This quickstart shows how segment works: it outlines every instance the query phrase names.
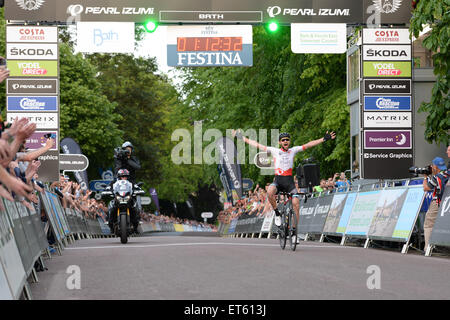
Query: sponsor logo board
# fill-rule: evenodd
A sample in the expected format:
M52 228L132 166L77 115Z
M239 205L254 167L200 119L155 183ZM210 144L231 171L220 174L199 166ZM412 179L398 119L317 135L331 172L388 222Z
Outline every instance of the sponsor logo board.
M19 59L32 60L58 60L58 44L49 44L27 43L7 43L7 59L15 60Z
M394 61L390 62L378 61L363 61L363 73L364 77L383 77L398 78L396 77L405 78L410 78L412 74L411 65L411 61Z
M58 77L58 61L44 61L46 60L33 61L7 60L8 69L10 70L10 77Z
M303 23L299 24L291 24L291 48L294 53L345 53L347 48L346 30L347 26L346 24L322 24Z
M7 26L6 32L7 34L7 43L24 42L34 42L57 43L58 39L57 27L30 26Z
M51 94L55 95L58 94L58 79L16 79L7 79L7 94L20 94L24 95L43 94Z
M364 149L412 149L411 130L365 130L364 133Z
M58 97L54 96L7 96L7 111L29 112L42 111L53 112L58 111Z
M59 138L58 136L58 132L56 131L35 131L26 141L26 145L25 143L26 148L30 149L31 150L35 150L44 147L48 138L44 137L47 134L51 134L54 139L53 145L51 149L49 150L59 150L58 145Z
M368 61L375 61L379 60L388 61L409 61L412 59L411 52L411 45L363 45L363 60Z
M363 123L365 128L410 128L412 125L412 112L364 112L363 115L364 120Z
M32 123L36 123L36 129L58 129L58 113L36 113L38 112L32 113L12 113L8 112L7 119L9 122L13 122L15 118L26 118Z
M398 79L400 80L392 79L364 79L363 87L364 89L364 94L382 94L386 95L393 94L411 94L411 79Z
M168 41L167 48L167 62L168 66L177 67L184 67L189 66L193 67L234 66L253 66L252 26L248 25L241 25L237 26L229 25L207 25L205 26L179 26L167 28Z
M131 22L77 22L77 43L76 50L77 52L100 53L134 53L135 33L135 24Z
M364 96L364 111L411 111L411 96Z
M410 44L411 42L409 31L408 29L380 29L365 28L363 31L363 43L366 44Z

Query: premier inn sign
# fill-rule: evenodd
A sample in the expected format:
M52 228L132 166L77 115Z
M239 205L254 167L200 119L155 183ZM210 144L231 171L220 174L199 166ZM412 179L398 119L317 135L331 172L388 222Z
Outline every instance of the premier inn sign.
M152 18L161 22L227 22L264 23L272 19L284 24L297 23L366 23L376 15L380 18L379 23L386 24L400 24L408 23L411 18L411 1L407 0L266 0L229 0L225 1L207 0L190 0L178 1L156 0L17 0L5 2L5 19L10 20L43 21L64 23L78 21L125 21L142 23Z

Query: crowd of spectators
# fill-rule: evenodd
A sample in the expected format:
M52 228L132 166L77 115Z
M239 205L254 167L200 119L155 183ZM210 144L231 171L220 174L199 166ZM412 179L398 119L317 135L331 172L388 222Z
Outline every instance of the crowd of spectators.
M69 208L77 210L84 214L85 218L96 219L100 217L103 221L107 221L107 214L108 208L104 201L99 201L92 197L92 191L83 189L80 184L69 180L68 176L61 175L59 181L54 182L50 185L50 189L58 195L64 208Z
M272 208L267 197L267 190L270 184L269 182L264 188L260 188L258 184L254 191L249 191L247 195L242 199L237 201L234 206L230 206L219 212L218 221L227 224L244 214L251 216L253 215L257 217L265 217L267 213L271 212ZM339 174L337 172L332 178L326 179L322 179L319 186L315 186L313 189L314 192L330 193L335 192L344 192L351 186L351 182L346 177L345 173L343 172ZM300 193L300 186L299 188L297 177L294 177L295 185Z
M321 179L319 185L313 187L313 192L321 192L325 193L342 192L347 191L351 186L351 182L346 178L345 172L341 172L340 174L335 172L334 176L327 179Z
M184 218L175 217L173 214L169 215L165 215L161 214L157 215L151 213L141 212L141 221L144 221L145 223L149 223L172 224L178 224L187 225L193 227L199 227L204 228L209 227L212 231L216 230L216 226L206 223L188 219Z

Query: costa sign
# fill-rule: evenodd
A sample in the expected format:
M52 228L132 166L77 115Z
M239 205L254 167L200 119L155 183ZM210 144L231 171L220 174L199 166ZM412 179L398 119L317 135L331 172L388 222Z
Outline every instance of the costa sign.
M381 46L373 45L363 45L363 59L367 61L374 61L378 60L391 61L408 61L412 59L411 52L411 45L400 45L396 46L392 45Z
M7 59L27 59L34 60L32 59L41 60L58 60L58 48L57 44L35 44L13 43L7 43Z
M363 30L363 44L411 44L410 34L408 29L375 29L367 28Z
M6 30L7 38L7 42L11 43L20 42L39 42L54 43L58 42L58 37L57 28L52 27L30 26L7 26Z

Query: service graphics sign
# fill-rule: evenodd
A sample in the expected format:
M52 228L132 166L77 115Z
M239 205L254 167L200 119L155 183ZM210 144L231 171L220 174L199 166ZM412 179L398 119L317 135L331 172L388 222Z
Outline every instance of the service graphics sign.
M97 53L134 53L135 35L135 25L131 22L77 22L77 41L76 52Z
M347 26L346 24L322 24L303 23L299 24L291 24L291 50L295 53L321 53L338 54L345 53L347 48L346 30Z
M58 61L48 61L44 60L34 61L12 60L8 60L7 63L8 68L10 71L10 76L13 77L58 77Z
M363 59L366 61L375 61L379 60L388 61L409 61L412 59L411 50L411 45L402 45L392 46L388 45L384 46L376 45L363 45Z
M16 59L35 60L57 60L58 56L58 44L43 44L35 43L37 44L17 43L8 43L6 51L7 51L7 58L12 60Z
M364 61L363 66L363 73L364 77L377 77L406 78L410 78L412 74L411 67L411 61L394 61L390 62L382 61Z
M411 95L411 79L400 79L396 80L390 79L364 79L363 82L364 95L371 95L378 94L376 95L385 94L391 95L394 94L400 94Z
M364 112L363 116L364 118L364 128L410 128L412 125L412 112Z
M386 130L364 130L364 149L412 149L411 134L411 130L400 130L396 131Z
M167 28L167 60L168 66L177 67L201 67L230 66L253 66L252 26L248 25L238 25L240 26L226 25L219 26L213 25L206 25L204 26L179 26Z
M15 78L11 79L7 79L7 94L16 95L29 95L42 94L57 95L59 91L57 79L20 79Z
M54 96L7 96L7 111L11 111L15 112L20 111L27 112L34 111L38 111L53 112L58 111L58 97Z
M411 111L411 96L382 96L384 97L376 96L365 96L364 99L364 111Z

